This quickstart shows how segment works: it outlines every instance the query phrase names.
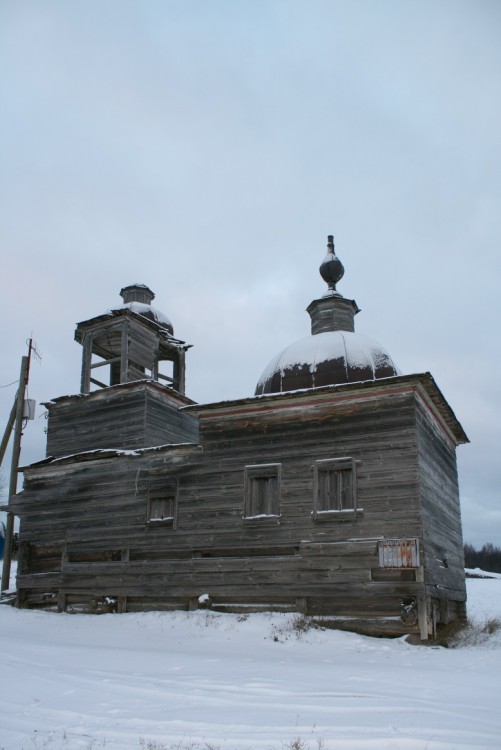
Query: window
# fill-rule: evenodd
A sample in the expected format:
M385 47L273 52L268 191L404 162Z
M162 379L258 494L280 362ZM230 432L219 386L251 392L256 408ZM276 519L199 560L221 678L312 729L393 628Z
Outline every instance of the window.
M317 520L324 517L336 516L343 516L352 517L356 512L356 461L351 457L346 458L317 460L314 465L314 506L313 515Z
M147 520L148 524L165 525L173 526L175 521L177 501L177 484L176 480L170 480L162 483L156 482L153 487L150 483L148 495Z
M263 464L261 465L254 465L245 467L245 507L244 518L269 517L276 517L280 515L280 492L281 464Z
M150 498L149 515L149 521L159 521L172 520L174 516L174 506L175 498L171 496L171 497Z

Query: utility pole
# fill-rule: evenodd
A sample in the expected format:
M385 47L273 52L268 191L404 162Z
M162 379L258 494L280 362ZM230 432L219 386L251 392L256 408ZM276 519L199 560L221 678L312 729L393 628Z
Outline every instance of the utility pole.
M28 356L22 357L18 392L2 443L1 448L5 451L12 427L12 418L15 411L14 434L14 440L12 454L8 501L9 505L17 490L17 484L24 411L25 393L29 378L29 373L32 348L32 341L30 338ZM4 556L1 583L1 592L9 588L14 526L14 514L7 510L7 517Z
M0 445L0 466L3 461L4 456L7 448L11 433L14 426L15 422L17 407L17 394L10 414L5 432Z

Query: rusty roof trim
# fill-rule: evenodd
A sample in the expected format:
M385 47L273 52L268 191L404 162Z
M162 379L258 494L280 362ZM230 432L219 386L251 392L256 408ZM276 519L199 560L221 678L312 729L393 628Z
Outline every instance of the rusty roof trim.
M396 390L398 386L407 386L411 388L420 385L424 390L453 436L457 444L469 443L469 440L462 426L429 372L416 374L395 376L374 380L332 385L295 391L255 396L229 401L216 402L205 404L193 404L181 408L198 415L202 418L210 418L213 412L224 412L230 416L232 412L241 412L265 411L279 409L287 404L296 404L299 408L303 402L306 407L311 402L313 394L320 400L329 401L329 396L337 396L360 393L370 395L371 392L383 389Z

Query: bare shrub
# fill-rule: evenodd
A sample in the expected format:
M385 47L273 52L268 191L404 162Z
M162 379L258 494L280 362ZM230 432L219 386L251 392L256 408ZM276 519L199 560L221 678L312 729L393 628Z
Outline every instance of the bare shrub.
M298 736L296 738L283 742L283 747L287 750L309 750L309 748L312 748L311 741L308 741ZM325 744L323 738L317 737L316 740L316 750L325 750Z
M310 618L302 614L296 614L293 619L288 621L283 625L277 626L272 624L272 639L276 642L284 642L293 637L299 640L309 631L313 629L323 629L320 625Z
M205 742L201 744L192 740L186 741L180 741L173 744L166 745L153 740L148 740L141 737L139 740L140 748L143 750L219 750L219 746L214 745L210 743Z
M302 615L296 615L293 620L291 625L293 632L298 636L296 637L300 637L305 633L309 631L312 627L316 627L306 616L301 614Z
M488 618L484 622L472 621L468 621L461 627L456 630L445 642L440 644L453 648L460 648L485 645L494 634L501 630L501 619L497 618Z
M497 632L501 629L501 620L497 618L491 618L485 621L483 628L484 632L486 632L489 636Z
M286 750L306 750L307 746L306 742L302 738L298 737L283 743Z

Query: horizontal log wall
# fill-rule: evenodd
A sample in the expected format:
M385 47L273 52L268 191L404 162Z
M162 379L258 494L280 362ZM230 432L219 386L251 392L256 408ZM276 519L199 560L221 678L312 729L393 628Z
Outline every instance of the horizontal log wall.
M255 416L201 418L203 453L175 449L162 453L33 468L26 473L25 491L15 498L16 511L21 517L22 539L33 546L37 564L23 568L18 581L28 604L41 590L63 592L66 606L84 605L93 608L106 597L116 597L123 609L187 607L203 593L209 593L216 605L247 604L305 608L309 613L354 617L400 617L402 599L423 596L423 585L415 571L388 571L382 577L377 558L377 539L400 537L421 537L420 487L417 454L415 403L412 394L314 408L303 408L287 415L274 408ZM357 460L357 515L349 520L330 519L320 524L313 519L313 467L315 460L351 456ZM280 518L244 519L244 466L262 463L281 463ZM146 523L149 482L154 476L156 488L164 475L166 483L176 476L179 481L177 519L174 527ZM64 548L60 575L40 567L39 542Z
M449 599L463 603L466 599L463 545L455 447L430 414L423 403L419 402L416 415L417 425L418 449L423 535L426 542L423 549L425 565L425 580L427 595L437 600Z
M180 411L175 401L169 400L167 396L156 390L150 388L146 393L144 447L160 445L172 443L197 442L199 438L198 419L187 412Z
M146 383L135 386L117 387L100 391L87 396L69 397L49 405L47 455L58 457L96 449L135 449L171 443L192 442L198 440L198 420L187 412L179 411L179 405L166 388L163 394L158 387L152 388Z

